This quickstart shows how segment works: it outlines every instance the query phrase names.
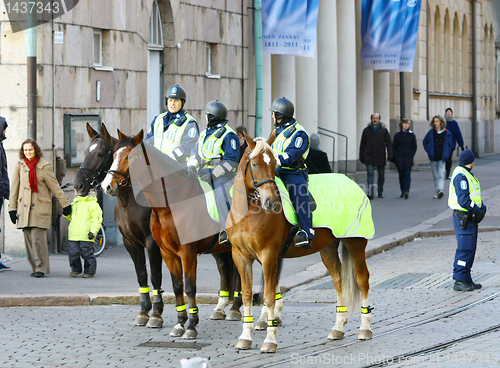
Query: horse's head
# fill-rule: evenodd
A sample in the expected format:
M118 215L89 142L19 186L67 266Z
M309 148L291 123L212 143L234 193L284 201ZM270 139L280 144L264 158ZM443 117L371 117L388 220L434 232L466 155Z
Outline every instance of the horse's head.
M136 136L132 137L127 136L118 129L119 141L114 147L113 162L104 180L101 185L107 194L113 196L117 195L119 188L131 186L130 179L130 168L133 164L129 158L129 155L133 148L142 143L144 136L143 129Z
M245 133L244 133L248 146L248 150L243 158L246 162L244 172L244 180L247 191L253 192L255 198L260 198L261 206L264 210L278 210L280 205L275 179L276 160L274 156L274 152L270 145L275 139L274 131L267 141L262 138L255 138L254 140Z
M85 153L85 158L78 171L74 183L74 188L78 196L83 196L87 195L90 189L96 187L99 183L103 181L107 171L110 167L112 162L112 148L114 143L116 143L116 139L110 136L104 124L101 125L101 133L99 133L92 128L88 122L86 126L90 139L91 137L91 142Z

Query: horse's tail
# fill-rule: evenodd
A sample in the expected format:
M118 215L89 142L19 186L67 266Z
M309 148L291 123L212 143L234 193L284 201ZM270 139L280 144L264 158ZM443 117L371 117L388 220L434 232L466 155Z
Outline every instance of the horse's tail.
M347 308L349 315L354 314L358 314L360 310L361 300L361 294L356 279L356 275L352 258L345 245L342 241L342 265L341 269L342 287L342 295L344 304Z
M253 295L253 304L255 305L259 305L263 304L264 284L264 277L263 272L261 278L260 288L259 292ZM276 287L279 283L279 282L281 275L283 264L283 260L282 258L278 258L278 269L277 282Z

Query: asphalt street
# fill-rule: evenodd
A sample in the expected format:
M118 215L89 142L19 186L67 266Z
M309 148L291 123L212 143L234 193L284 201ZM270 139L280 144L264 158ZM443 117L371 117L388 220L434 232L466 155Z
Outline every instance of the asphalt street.
M165 328L158 330L134 327L130 324L138 311L137 305L116 305L126 303L137 303L137 284L132 262L122 247L108 248L98 259L98 270L95 279L70 279L67 255L51 255L51 274L42 280L29 277L30 269L26 259L5 256L1 259L13 270L0 273L0 306L17 305L0 309L0 366L11 367L100 367L105 366L128 367L180 367L179 359L194 356L205 356L216 367L309 366L313 367L342 366L364 367L380 361L385 365L390 357L397 360L396 366L416 365L420 367L469 366L488 367L500 364L497 348L500 341L499 329L494 329L500 320L499 304L500 280L498 241L500 234L500 155L477 159L473 172L480 181L488 213L480 228L489 231L480 233L478 251L473 269L474 280L483 284L483 289L470 293L454 292L451 288L451 268L456 241L452 231L451 212L447 207L447 181L443 200L432 199L434 192L431 172L427 166L416 167L412 175L412 185L409 200L401 199L396 172L387 171L384 198L371 201L376 232L368 247L371 290L373 340L360 343L356 339L360 316L354 316L346 326L346 335L343 341L332 342L325 339L334 323L335 292L318 254L285 262L281 285L289 289L285 294L284 324L278 331L278 352L273 355L260 355L259 350L265 335L261 332L254 332L254 343L250 351L236 352L233 347L241 331L241 322L213 321L207 319L214 305L200 305L199 338L191 343L175 340L167 335L175 321L175 309L167 305L164 312ZM199 256L198 290L203 297L199 303L213 303L218 285L218 276L212 256ZM171 291L168 271L164 268L164 290ZM260 268L254 267L254 284L260 281ZM479 333L476 337L454 342L471 333ZM358 174L355 179L360 185L364 184L363 174ZM447 341L453 341L441 350L435 346ZM481 301L457 313L457 308ZM433 348L427 353L419 353L420 348ZM255 307L252 314L257 317L261 307ZM407 327L417 322L423 325Z

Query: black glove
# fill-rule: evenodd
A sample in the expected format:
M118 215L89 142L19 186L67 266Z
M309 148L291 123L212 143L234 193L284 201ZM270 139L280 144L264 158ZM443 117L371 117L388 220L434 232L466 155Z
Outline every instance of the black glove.
M91 240L96 236L91 232L89 232L88 235L88 239Z
M71 205L64 208L63 209L63 215L65 216L69 216L71 213L71 206Z
M195 177L197 176L197 171L195 167L193 166L189 166L188 165L187 170L190 176L191 175Z
M17 215L17 211L9 211L10 218L12 223L15 225L18 217Z
M464 151L464 147L462 146L460 147L462 152Z
M200 177L201 179L202 180L208 182L208 183L213 182L213 175L211 173L207 173L205 174Z

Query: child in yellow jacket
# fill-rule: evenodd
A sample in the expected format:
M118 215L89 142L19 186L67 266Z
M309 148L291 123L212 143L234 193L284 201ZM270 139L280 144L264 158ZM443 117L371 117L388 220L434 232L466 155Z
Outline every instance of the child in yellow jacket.
M72 210L70 215L64 217L70 221L68 229L68 237L69 243L68 250L69 260L71 271L70 276L75 277L82 275L83 278L91 278L95 276L97 263L93 250L93 241L101 226L103 220L102 211L94 194L90 194L86 196L76 196L71 204ZM82 268L81 257L84 261L83 276L82 273Z

